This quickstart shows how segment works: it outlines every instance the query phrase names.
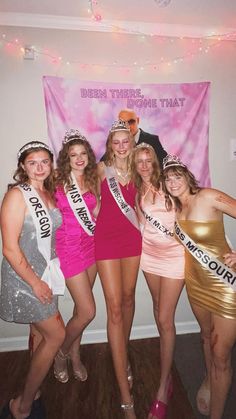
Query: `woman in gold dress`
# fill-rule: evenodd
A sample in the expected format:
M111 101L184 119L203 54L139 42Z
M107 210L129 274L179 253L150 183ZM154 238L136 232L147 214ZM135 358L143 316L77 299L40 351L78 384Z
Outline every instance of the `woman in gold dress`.
M205 415L210 415L210 419L222 419L224 406L231 383L232 376L231 355L232 349L236 341L236 254L231 251L225 236L223 221L223 213L236 218L236 200L222 192L211 188L200 188L194 176L182 162L175 156L168 155L164 160L164 187L167 194L174 200L177 210L177 221L175 225L175 234L185 247L185 276L187 292L192 309L200 326L206 367L206 375L197 395L197 405L200 412Z

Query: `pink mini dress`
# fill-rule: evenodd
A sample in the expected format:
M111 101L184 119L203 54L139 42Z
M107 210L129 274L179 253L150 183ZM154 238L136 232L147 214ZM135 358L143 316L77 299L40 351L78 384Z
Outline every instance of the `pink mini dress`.
M154 227L146 220L143 231L142 252L140 264L140 268L145 272L154 274L160 276L176 279L184 279L184 247L176 240L174 236L166 235ZM141 202L141 208L148 214L159 220L163 226L165 226L170 231L174 231L175 214L175 210L167 211L165 204L165 197L163 192L158 192L156 199L154 204L148 204Z
M100 260L117 259L135 256L139 256L141 253L141 246L142 240L140 231L132 224L122 212L118 206L110 191L106 178L101 182L101 207L97 219L94 238L95 238L95 256L96 260ZM126 185L119 184L125 201L134 209L135 202L136 190L132 182L131 182Z
M70 206L63 188L58 188L55 195L57 206L60 210L62 215L62 223L56 232L56 249L57 255L60 261L60 267L66 279L74 276L82 272L95 263L94 244L94 236L91 236L86 233L77 220ZM96 197L90 192L84 192L83 198L89 210L93 220L92 210L96 207Z

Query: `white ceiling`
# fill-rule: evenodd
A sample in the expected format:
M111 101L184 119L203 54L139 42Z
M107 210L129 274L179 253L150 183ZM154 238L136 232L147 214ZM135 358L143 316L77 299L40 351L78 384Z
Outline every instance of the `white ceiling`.
M0 25L21 26L100 31L112 31L117 30L128 33L150 33L168 36L208 36L214 33L218 35L226 33L230 39L236 39L236 0L173 0L165 7L161 7L157 4L169 0L73 0L0 0ZM100 22L94 21L89 11L92 1L94 14L100 14L102 18Z

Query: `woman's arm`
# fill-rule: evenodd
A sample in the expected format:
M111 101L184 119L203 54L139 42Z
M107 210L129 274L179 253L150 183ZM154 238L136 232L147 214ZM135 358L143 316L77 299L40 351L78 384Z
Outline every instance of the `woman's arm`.
M45 298L51 298L51 291L46 283L41 280L32 269L19 245L19 240L25 216L26 205L21 191L17 188L12 188L5 196L2 204L1 213L1 228L3 247L3 254L16 273L26 282L31 286L36 297L43 303L45 302Z
M228 195L221 191L213 189L205 189L204 192L206 196L210 199L212 205L215 209L233 217L236 218L236 199Z
M142 235L143 234L144 228L146 222L145 217L144 217L139 204L138 194L137 192L135 199L135 208L139 223L140 227L140 231Z
M100 204L101 206L100 201L100 196L95 198L97 199L97 202L95 209L94 207L93 214L94 218L96 219L98 215L100 208Z

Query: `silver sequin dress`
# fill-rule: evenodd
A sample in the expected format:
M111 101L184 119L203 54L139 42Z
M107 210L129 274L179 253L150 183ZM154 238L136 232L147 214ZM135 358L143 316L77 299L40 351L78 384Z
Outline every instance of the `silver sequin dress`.
M20 323L32 323L44 320L55 314L58 310L58 297L54 296L51 304L42 304L34 294L31 287L17 275L4 256L2 263L1 270L1 283L0 306L0 317L6 321ZM38 249L37 243L36 230L31 216L29 213L25 218L19 242L21 248L28 262L39 277L41 277L46 267L46 261ZM52 220L51 259L55 257L55 231L60 226L62 221L60 211L56 208L49 210L49 213Z

